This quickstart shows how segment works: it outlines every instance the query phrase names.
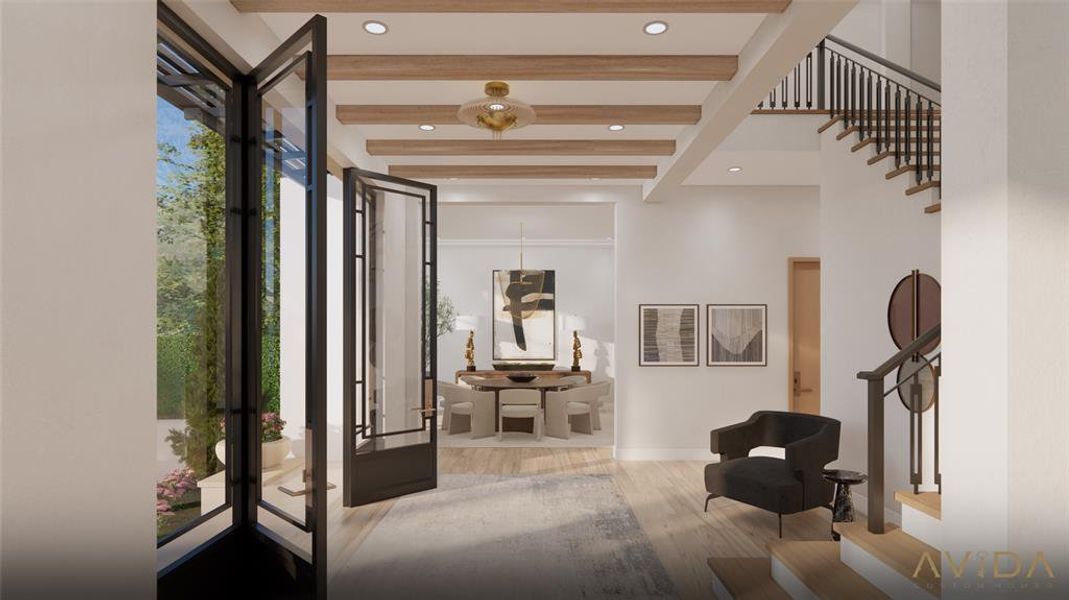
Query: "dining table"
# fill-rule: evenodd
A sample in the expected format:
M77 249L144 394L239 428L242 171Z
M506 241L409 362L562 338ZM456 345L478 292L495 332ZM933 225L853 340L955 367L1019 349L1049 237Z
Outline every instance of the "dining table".
M524 382L514 381L505 377L501 378L490 378L482 379L472 378L465 382L477 391L492 391L495 395L495 424L497 415L500 410L500 390L521 389L538 390L541 394L541 407L545 410L546 391L560 391L581 385L581 383L564 381L560 378L547 378L537 377L530 381Z

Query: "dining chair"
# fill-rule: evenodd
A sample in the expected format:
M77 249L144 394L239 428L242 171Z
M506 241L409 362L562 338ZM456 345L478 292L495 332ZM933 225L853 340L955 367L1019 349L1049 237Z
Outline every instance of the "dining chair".
M443 399L443 412L442 429L451 434L470 431L473 438L488 437L493 435L494 411L494 392L479 392L472 389L439 381L439 392Z
M594 386L580 386L560 391L551 391L546 393L546 435L570 440L572 430L593 435L593 423L592 410L598 398L594 395L598 392Z
M469 388L473 387L473 384L486 378L479 376L469 375L471 376L464 376L460 377L460 387L465 387Z
M610 400L611 392L611 380L594 383L589 386L592 405L591 408L591 417L592 425L594 430L601 430L602 428L600 415L602 406Z
M559 378L558 382L563 385L567 385L571 386L582 385L586 384L588 382L584 376L565 376L560 378Z
M543 436L544 420L541 405L541 394L538 390L528 389L504 389L499 392L498 429L497 437L500 441L503 436L503 418L514 418L533 419L533 431L537 440L541 440Z

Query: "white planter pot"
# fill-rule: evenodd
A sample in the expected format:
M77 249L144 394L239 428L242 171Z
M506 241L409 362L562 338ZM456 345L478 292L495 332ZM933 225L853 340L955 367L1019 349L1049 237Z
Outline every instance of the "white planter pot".
M281 439L274 441L261 444L261 465L264 469L276 467L288 456L291 448L291 440L284 435ZM220 462L225 464L226 453L225 440L220 440L215 447L215 453Z

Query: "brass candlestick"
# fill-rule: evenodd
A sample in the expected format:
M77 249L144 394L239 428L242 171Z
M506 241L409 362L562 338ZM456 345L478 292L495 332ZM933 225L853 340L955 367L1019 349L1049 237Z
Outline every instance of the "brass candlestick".
M573 331L573 363L570 371L576 372L580 371L580 359L582 358L583 354L581 349L582 345L577 331Z
M475 354L474 331L470 329L466 345L464 356L467 362L467 371L476 371L475 360L474 362Z

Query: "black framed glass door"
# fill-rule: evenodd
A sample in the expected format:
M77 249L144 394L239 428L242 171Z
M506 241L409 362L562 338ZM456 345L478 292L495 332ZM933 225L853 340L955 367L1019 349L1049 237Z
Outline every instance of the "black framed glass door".
M298 580L313 580L318 595L324 594L326 559L326 228L326 18L316 15L249 74L256 86L248 96L249 129L257 136L247 183L258 199L249 252L254 324L249 337L256 354L257 376L249 383L253 409L247 413L249 470L255 484L248 498L248 514L263 542L288 558Z
M207 132L221 135L207 150L225 147L225 165L220 158L212 189L225 188L226 209L210 213L225 221L226 282L211 298L230 298L225 312L206 322L224 321L227 359L211 362L225 382L226 402L202 418L221 439L218 448L198 447L196 456L226 464L226 470L204 478L201 494L217 493L223 507L232 506L232 523L219 529L209 514L162 540L192 540L197 542L157 574L158 598L201 597L206 589L235 589L263 598L322 598L326 597L326 304L327 157L326 145L326 19L317 14L250 73L241 73L165 6L159 4L161 39L157 74L161 98L198 121ZM209 57L210 61L191 61L189 53ZM230 87L219 84L220 74L229 78Z
M436 186L353 168L344 172L344 227L345 279L343 289L344 322L343 345L343 433L346 446L343 453L343 505L356 506L437 487L437 376L436 343L437 319Z

